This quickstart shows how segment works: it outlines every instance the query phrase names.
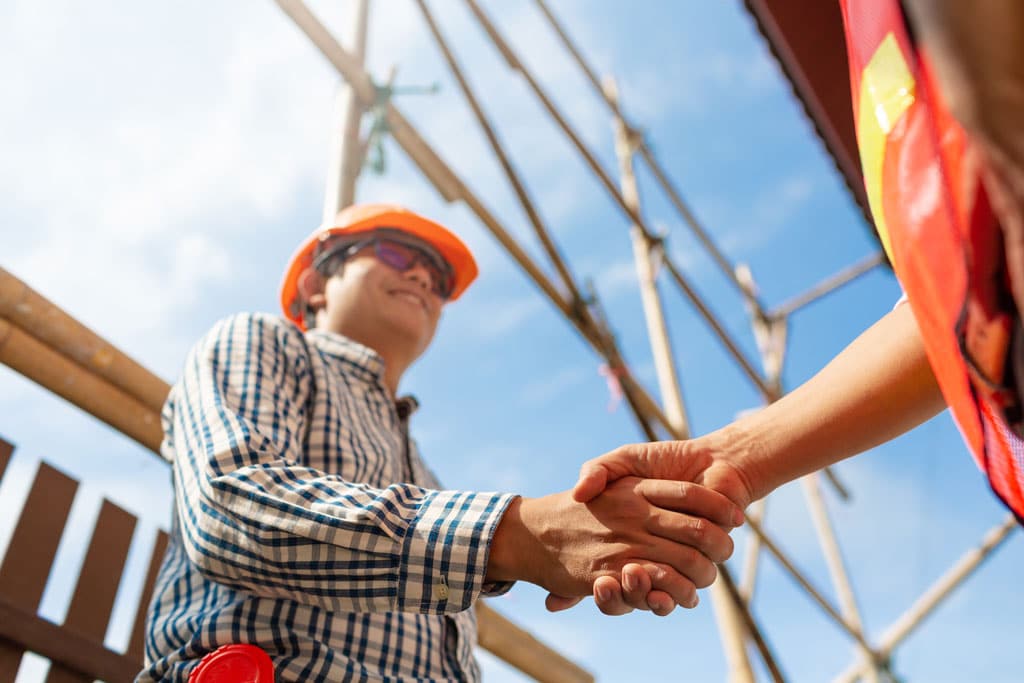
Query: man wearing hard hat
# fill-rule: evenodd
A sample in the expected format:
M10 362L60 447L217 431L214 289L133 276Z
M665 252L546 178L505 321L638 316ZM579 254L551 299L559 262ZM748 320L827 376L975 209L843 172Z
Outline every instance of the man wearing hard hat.
M267 680L290 681L476 680L474 600L506 591L515 580L531 581L563 597L589 595L598 576L618 574L628 561L645 566L655 588L670 596L654 611L667 614L675 604L696 605L696 588L708 586L733 547L725 531L741 522L740 510L724 496L693 484L626 478L587 505L574 501L569 491L531 500L511 494L443 490L420 458L407 423L418 404L410 397L397 397L402 374L430 345L443 307L464 292L478 273L473 256L460 239L440 225L396 206L367 205L349 208L305 242L291 259L280 291L286 321L266 314L239 314L217 324L192 350L164 409L164 453L174 464L175 514L169 547L155 588L146 641L147 666L141 681Z

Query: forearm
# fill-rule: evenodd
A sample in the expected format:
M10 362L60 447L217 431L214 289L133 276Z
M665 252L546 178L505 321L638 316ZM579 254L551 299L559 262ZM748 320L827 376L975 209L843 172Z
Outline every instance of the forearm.
M918 328L909 305L900 305L860 336L813 378L772 405L707 437L722 444L720 451L741 470L748 481L754 498L760 498L782 484L888 441L929 419L943 409L945 405L924 351Z
M179 477L181 525L188 557L207 578L266 597L291 599L333 611L443 613L468 609L484 588L485 551L510 495L430 490L402 483L381 490L350 483L334 476L268 462L257 468L247 468L207 481Z

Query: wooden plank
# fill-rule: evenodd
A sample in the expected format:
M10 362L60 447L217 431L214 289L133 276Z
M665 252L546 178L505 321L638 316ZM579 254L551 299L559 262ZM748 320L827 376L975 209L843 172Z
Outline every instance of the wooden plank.
M136 615L128 648L127 655L140 663L144 661L144 634L149 605L151 600L157 575L163 560L168 542L168 534L160 529L157 537Z
M137 520L134 516L104 499L63 627L66 630L75 633L99 645L103 644ZM74 671L58 661L54 660L45 683L89 683L93 678Z
M38 608L78 485L74 480L42 462L39 468L0 569L0 597L26 612L34 614ZM24 649L5 641L0 643L0 681L14 681Z
M480 646L488 650L512 666L541 683L593 683L595 679L591 673L566 658L488 606L482 601L478 601L475 606L478 622Z
M149 406L40 341L0 316L0 361L33 381L93 415L158 454L163 434L160 421L159 409Z
M0 437L0 481L2 481L6 468L9 462L14 449L14 445Z
M26 611L0 596L0 642L10 642L18 651L29 650L54 661L61 661L82 675L84 680L101 680L120 683L133 680L139 669L138 664L131 658L121 655L38 616L34 611ZM0 673L0 681L13 681L15 673Z

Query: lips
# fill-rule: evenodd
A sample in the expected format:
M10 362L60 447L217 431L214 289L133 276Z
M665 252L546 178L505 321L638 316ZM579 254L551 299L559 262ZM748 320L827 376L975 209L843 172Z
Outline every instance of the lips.
M428 311L427 303L423 296L413 291L405 289L394 289L389 291L390 295L410 301L419 305L424 311Z

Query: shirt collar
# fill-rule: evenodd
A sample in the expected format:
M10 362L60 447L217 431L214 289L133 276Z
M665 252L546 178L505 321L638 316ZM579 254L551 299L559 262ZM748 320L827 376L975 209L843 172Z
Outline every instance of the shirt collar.
M306 332L307 339L319 350L350 365L369 379L383 384L384 361L376 351L340 334L318 329ZM413 394L397 397L395 406L401 419L406 420L419 409L419 403Z
M346 362L363 372L373 379L383 381L384 361L376 351L364 345L350 339L340 334L323 330L315 329L306 333L307 338L322 352Z

